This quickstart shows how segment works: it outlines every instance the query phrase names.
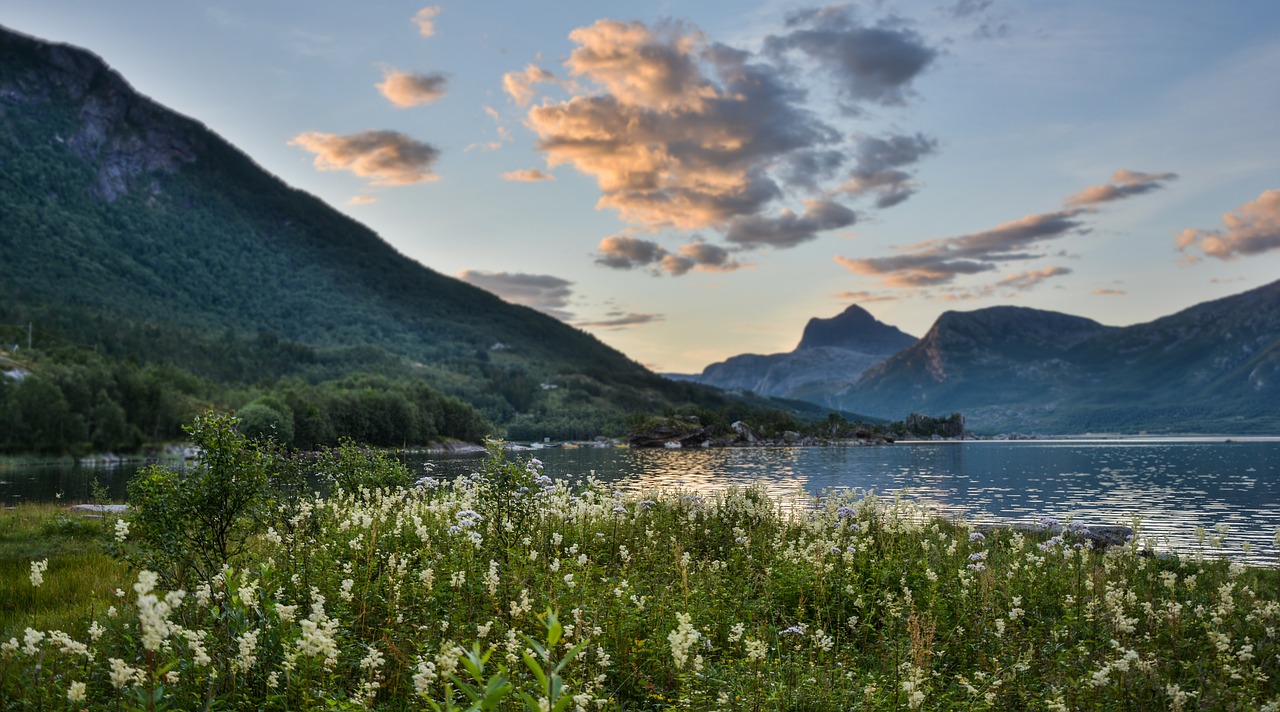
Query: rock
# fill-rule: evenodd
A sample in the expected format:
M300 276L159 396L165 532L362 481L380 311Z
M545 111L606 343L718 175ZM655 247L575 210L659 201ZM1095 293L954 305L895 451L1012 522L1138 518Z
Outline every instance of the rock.
M651 427L644 431L633 433L628 438L629 445L634 448L693 447L702 447L703 443L711 439L710 429L691 424L680 426L664 424ZM668 443L676 443L670 447Z
M736 440L739 442L745 442L749 444L758 444L761 440L757 433L748 425L742 421L736 421L730 426L738 436Z
M1103 550L1111 546L1122 546L1128 543L1133 535L1133 530L1129 527L1118 525L1083 525L1074 522L1066 526L1055 523L1035 524L1018 523L1011 525L984 524L974 527L979 532L989 532L1004 529L1011 529L1015 531L1039 533L1044 532L1063 537L1070 541L1074 540L1092 542L1094 550Z
M90 504L78 504L68 507L73 510L86 511L100 514L111 513L122 513L127 512L129 508L127 504L104 504L100 505Z

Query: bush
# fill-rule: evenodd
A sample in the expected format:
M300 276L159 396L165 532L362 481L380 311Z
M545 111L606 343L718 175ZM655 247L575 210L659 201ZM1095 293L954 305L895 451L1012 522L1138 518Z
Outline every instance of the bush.
M225 565L232 564L244 551L251 536L261 530L262 515L270 500L272 475L282 471L282 464L271 443L252 440L237 430L237 418L210 412L196 419L187 431L200 453L190 468L180 473L155 464L140 473L129 483L128 498L133 511L131 544L125 556L135 567L156 572L167 586L181 588L193 579L208 583Z

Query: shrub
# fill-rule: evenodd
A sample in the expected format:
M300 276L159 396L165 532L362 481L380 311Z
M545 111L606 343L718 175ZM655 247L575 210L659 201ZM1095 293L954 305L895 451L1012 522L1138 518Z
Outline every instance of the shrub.
M124 555L137 568L156 572L168 587L181 588L192 580L207 582L244 552L251 536L260 531L264 510L270 502L272 476L282 471L281 460L270 442L253 441L237 430L237 418L210 412L197 418L187 430L199 453L193 464L182 473L154 464L138 474L129 484L128 498L133 511L130 544Z

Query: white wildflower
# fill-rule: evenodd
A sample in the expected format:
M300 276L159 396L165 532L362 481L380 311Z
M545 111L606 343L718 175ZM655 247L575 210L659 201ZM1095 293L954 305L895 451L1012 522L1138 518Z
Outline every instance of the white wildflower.
M86 683L78 681L72 681L69 686L66 697L71 702L80 702L86 699Z
M48 569L48 559L37 562L33 560L30 565L30 572L29 577L31 585L38 588L43 584L44 580L43 574Z
M677 613L678 627L669 633L668 638L671 647L673 658L677 668L682 668L687 664L689 650L701 638L701 633L694 628L691 623L691 617L686 613Z

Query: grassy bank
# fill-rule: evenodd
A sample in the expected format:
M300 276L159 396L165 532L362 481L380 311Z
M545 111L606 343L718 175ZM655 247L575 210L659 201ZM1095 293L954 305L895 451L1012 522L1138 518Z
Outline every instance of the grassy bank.
M136 575L123 584L121 566L93 551L93 539L115 538L80 522L67 525L58 509L30 507L4 513L3 578L6 636L0 675L0 706L117 710L117 705L259 709L338 708L421 709L450 698L468 704L469 664L504 709L536 708L561 678L564 709L817 710L882 709L1276 709L1280 704L1280 573L1207 557L1152 558L1131 545L1100 552L1066 534L972 531L963 524L932 518L901 501L831 497L806 509L784 508L757 489L737 490L712 498L672 493L627 497L596 483L551 482L538 465L495 461L474 477L383 489L353 485L331 497L281 498L254 530L231 567L207 582L181 568ZM409 478L399 465L370 455L364 479ZM144 552L136 520L123 546L135 558ZM42 586L31 586L29 562L49 558ZM165 581L181 581L186 595L166 594Z
M109 595L117 588L129 588L130 573L126 564L108 554L105 547L112 524L110 520L73 511L60 504L21 504L14 508L0 509L0 641L21 633L25 627L83 632L93 611L104 609ZM31 562L48 561L41 586L35 587L30 583Z

